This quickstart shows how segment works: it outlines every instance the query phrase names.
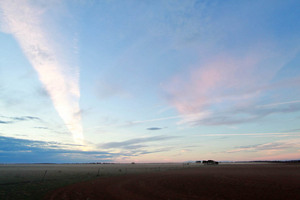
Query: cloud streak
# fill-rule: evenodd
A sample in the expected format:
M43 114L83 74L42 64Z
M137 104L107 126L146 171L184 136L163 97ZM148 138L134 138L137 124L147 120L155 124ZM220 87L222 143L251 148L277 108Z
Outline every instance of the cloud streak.
M150 127L148 128L147 129L147 130L154 131L163 129L164 128L156 127Z
M266 107L281 106L279 105L291 104L300 103L300 100L295 100L295 101L281 102L269 104L262 105L258 106L259 108Z
M259 152L261 151L267 154L272 154L275 152L285 151L286 150L297 149L300 147L299 144L299 139L290 139L288 140L281 140L273 142L265 143L261 144L257 144L244 146L240 146L235 148L231 150L226 151L226 153L230 153L249 152Z
M177 138L173 136L152 136L154 137L137 138L124 141L120 142L111 142L98 145L100 146L98 147L110 149L111 148L132 149L136 149L144 147L147 147L143 144L150 142L152 142L166 140Z
M238 136L245 137L245 136L262 137L273 137L271 138L278 137L294 136L298 136L299 134L299 132L277 132L279 133L273 132L275 133L239 133L221 134L201 134L197 136L202 137L221 137Z
M276 104L277 106L276 108L274 103L272 106L261 106L249 105L246 107L235 108L231 108L230 110L217 113L213 113L215 114L202 119L196 119L188 123L195 126L200 125L207 125L211 126L226 125L231 125L248 123L252 123L263 118L272 114L287 113L291 113L295 112L300 111L300 103L296 104L296 102L292 103L294 104L283 103L285 104Z
M82 143L83 137L81 122L81 116L77 114L80 112L79 102L80 95L79 84L79 71L70 58L64 54L69 54L64 47L57 42L55 35L58 31L52 33L49 31L50 27L46 27L49 20L46 18L49 10L49 4L33 4L33 1L13 1L1 1L0 6L2 13L1 19L4 23L2 29L7 32L13 35L18 42L29 61L38 74L40 80L44 86L51 99L56 110L73 136L75 142Z
M273 113L286 113L299 111L299 100L270 103L261 105L257 105L259 101L265 97L271 92L286 88L293 88L292 82L288 80L275 83L270 83L276 74L281 69L282 64L275 67L268 65L264 66L270 70L262 72L263 76L257 76L258 69L265 60L260 56L249 52L249 55L243 58L235 58L231 54L227 57L216 57L214 62L208 62L202 66L197 67L190 71L186 78L182 75L174 77L169 83L165 85L168 100L185 119L180 122L183 123L187 122L192 125L228 125L254 122ZM204 113L202 115L191 118L190 115L196 113Z
M10 124L14 122L11 121L4 121L0 120L0 124Z
M25 116L17 117L13 117L1 116L0 114L0 119L2 118L7 119L10 121L5 120L4 122L4 120L0 120L0 124L8 124L24 121L31 121L29 120L33 121L31 120L41 121L41 119L37 117L31 116Z

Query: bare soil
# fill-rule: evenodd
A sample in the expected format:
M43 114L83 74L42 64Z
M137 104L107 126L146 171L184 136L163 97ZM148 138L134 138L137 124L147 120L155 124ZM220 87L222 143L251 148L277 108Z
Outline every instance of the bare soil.
M222 199L239 200L268 199L272 200L281 199L287 200L292 199L300 199L300 164L229 164L228 165L208 166L203 166L196 168L191 168L162 172L143 174L134 174L110 177L101 177L95 180L75 184L60 188L48 193L45 197L45 200L55 200L59 199L68 200L91 200L95 199L104 200L181 200L201 199L206 200L212 199L217 200Z

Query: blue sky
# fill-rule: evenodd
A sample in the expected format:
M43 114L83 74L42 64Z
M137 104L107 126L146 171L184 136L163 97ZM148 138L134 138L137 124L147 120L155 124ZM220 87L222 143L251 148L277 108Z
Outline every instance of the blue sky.
M300 26L299 1L193 1L110 1L64 1L2 0L0 6L0 163L37 162L177 162L206 159L225 160L271 160L300 159Z

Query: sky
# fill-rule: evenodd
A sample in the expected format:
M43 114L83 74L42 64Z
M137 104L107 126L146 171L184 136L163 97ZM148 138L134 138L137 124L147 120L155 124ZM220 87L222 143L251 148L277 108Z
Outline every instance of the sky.
M181 162L210 159L222 161L269 160L283 160L300 159L300 2L296 0L255 0L251 1L193 0L182 1L178 0L149 1L129 0L49 0L0 0L0 163L15 163L134 162Z

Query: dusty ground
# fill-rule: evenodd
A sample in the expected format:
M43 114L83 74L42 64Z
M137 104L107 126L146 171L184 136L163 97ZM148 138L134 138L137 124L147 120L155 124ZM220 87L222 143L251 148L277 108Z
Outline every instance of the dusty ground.
M142 200L156 199L154 200L165 199L176 200L183 199L228 199L233 200L252 199L282 199L286 200L291 199L300 199L300 164L247 164L240 165L237 164L233 165L205 166L202 167L144 174L135 174L111 177L104 177L91 181L79 183L58 189L47 194L45 200L54 199L74 200L79 199L90 200L95 199L106 200L111 199L133 200L137 199Z

